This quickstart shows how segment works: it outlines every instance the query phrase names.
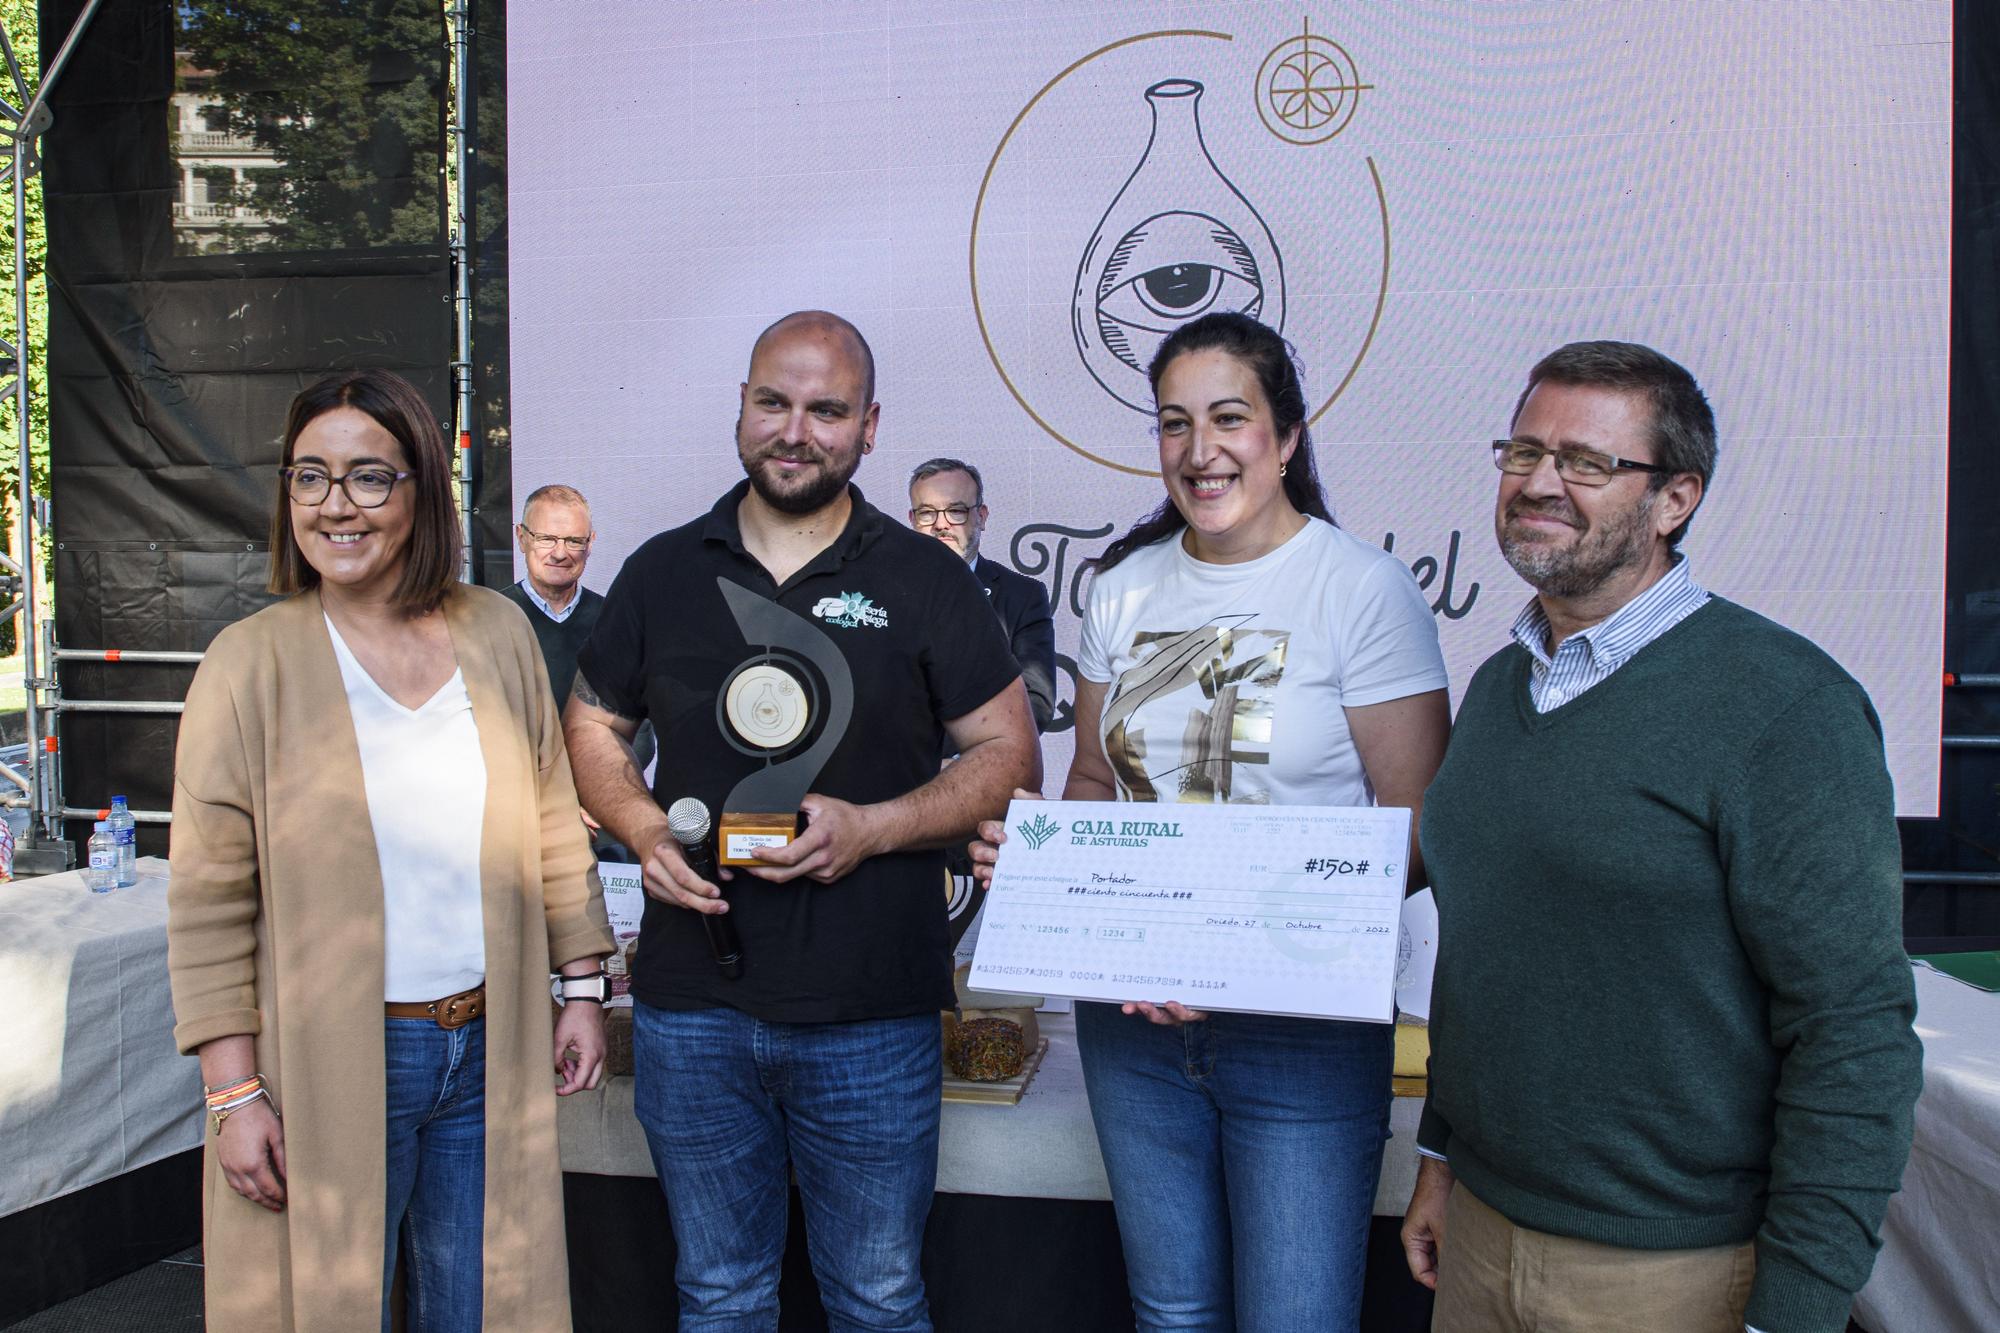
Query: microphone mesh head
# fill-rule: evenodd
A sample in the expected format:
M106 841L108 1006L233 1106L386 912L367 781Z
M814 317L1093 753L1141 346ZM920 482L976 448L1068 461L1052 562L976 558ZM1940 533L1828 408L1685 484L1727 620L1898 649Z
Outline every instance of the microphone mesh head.
M685 797L676 801L668 810L669 830L675 839L684 845L688 845L699 842L708 835L711 825L711 818L708 809L698 798Z

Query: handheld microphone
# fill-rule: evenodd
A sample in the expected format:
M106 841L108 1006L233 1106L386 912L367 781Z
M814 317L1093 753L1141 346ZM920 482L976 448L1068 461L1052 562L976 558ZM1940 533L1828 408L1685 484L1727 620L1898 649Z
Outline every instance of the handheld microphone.
M701 878L719 884L718 870L708 842L711 825L710 812L698 798L685 797L676 801L668 811L669 830L690 870ZM713 960L725 979L739 979L743 973L742 949L734 923L727 914L700 913Z

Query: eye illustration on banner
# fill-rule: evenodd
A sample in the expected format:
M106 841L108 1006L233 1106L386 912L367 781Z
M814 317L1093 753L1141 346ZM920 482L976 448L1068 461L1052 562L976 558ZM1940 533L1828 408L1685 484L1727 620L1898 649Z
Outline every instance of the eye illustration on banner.
M1162 342L1178 328L1210 312L1241 312L1283 331L1284 289L1282 258L1263 218L1216 164L1203 142L1199 118L1203 84L1179 78L1161 81L1144 90L1153 115L1152 132L1139 164L1108 208L1084 250L1072 303L1072 330L1085 366L1106 391L1138 412L1152 412L1147 368Z
M1293 343L1324 395L1310 415L1315 422L1353 381L1380 326L1390 278L1390 226L1386 193L1373 156L1351 146L1362 95L1378 96L1347 51L1303 22L1239 49L1234 34L1189 28L1142 33L1087 52L1040 86L1001 134L972 208L969 265L975 319L992 364L1010 395L1040 428L1069 450L1118 472L1155 477L1151 436L1139 422L1154 410L1147 368L1162 343L1178 329L1211 312L1241 312L1279 331ZM1057 269L1039 258L1051 246L1076 257L1064 290Z

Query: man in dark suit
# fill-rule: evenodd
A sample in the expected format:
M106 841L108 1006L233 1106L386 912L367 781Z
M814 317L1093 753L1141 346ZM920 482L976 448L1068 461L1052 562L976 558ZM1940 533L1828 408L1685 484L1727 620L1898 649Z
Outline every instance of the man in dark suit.
M980 474L974 466L958 459L939 457L922 464L911 474L909 519L915 529L946 544L972 567L1005 631L1025 682L1038 731L1047 731L1055 711L1055 640L1051 604L1042 584L979 554L980 539L988 516Z

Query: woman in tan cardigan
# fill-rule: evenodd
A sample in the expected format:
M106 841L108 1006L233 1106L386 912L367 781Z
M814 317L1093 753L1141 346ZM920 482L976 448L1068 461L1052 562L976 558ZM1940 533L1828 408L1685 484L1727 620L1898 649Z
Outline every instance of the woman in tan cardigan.
M553 1097L597 1084L605 1051L600 1003L567 1003L552 1029L547 974L559 966L565 994L602 999L601 960L612 945L541 656L522 614L499 595L458 583L459 545L446 444L422 396L394 374L368 370L330 377L302 393L291 409L272 533L272 591L294 595L217 636L191 686L180 730L172 833L169 960L180 1049L199 1054L212 1117L204 1172L207 1317L210 1330L353 1330L388 1321L387 1287L401 1233L408 1241L409 1328L420 1331L568 1329L568 1294Z

